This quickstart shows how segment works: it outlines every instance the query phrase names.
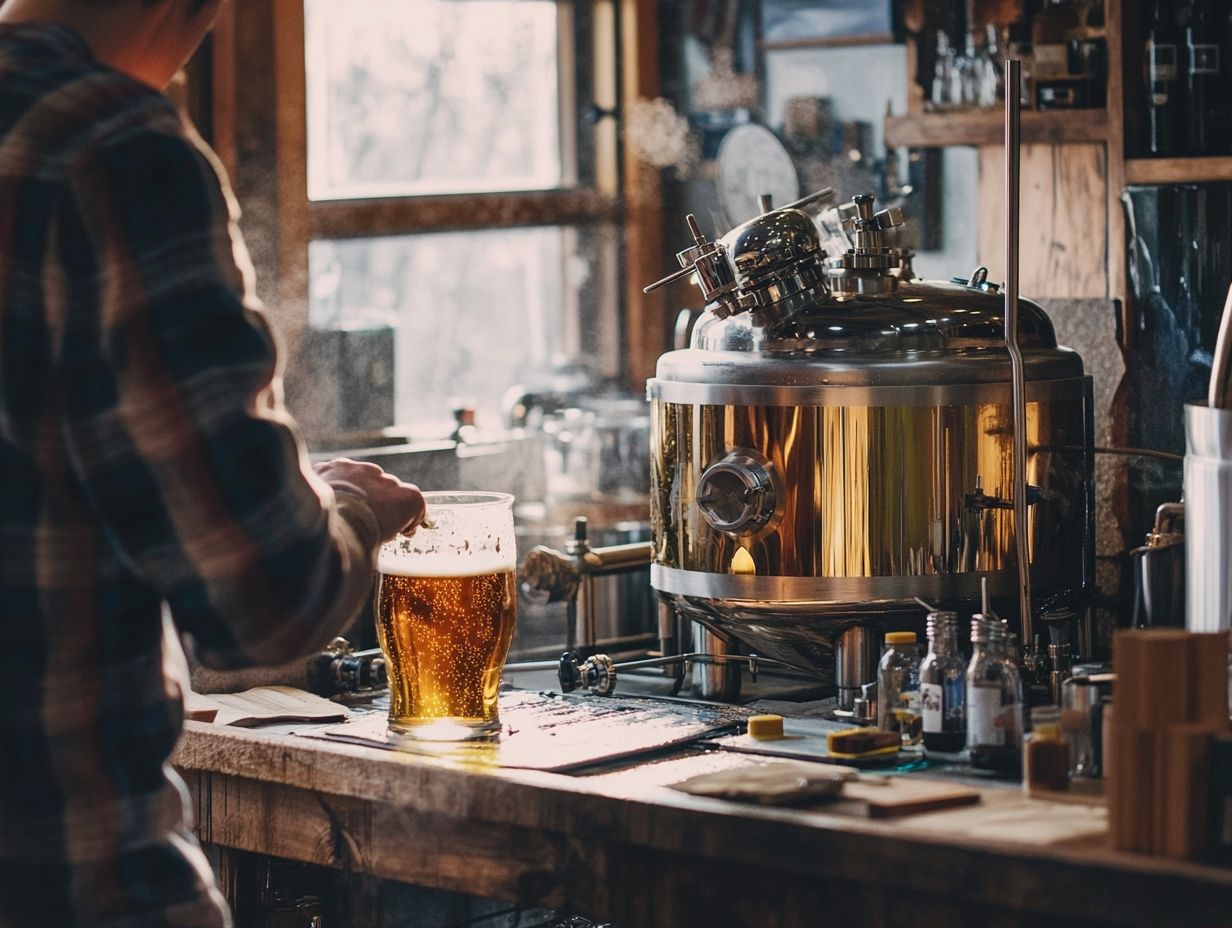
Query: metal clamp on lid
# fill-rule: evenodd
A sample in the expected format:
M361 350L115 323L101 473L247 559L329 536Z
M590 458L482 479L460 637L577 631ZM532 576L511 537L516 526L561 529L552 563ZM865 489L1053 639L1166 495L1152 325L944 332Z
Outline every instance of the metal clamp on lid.
M952 282L968 288L994 294L999 293L1000 285L988 281L988 268L981 266L974 270L970 278L952 277Z

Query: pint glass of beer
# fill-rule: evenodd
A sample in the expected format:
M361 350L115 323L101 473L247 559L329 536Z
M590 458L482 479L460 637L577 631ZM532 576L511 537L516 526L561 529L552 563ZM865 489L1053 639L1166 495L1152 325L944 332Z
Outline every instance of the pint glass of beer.
M511 495L485 492L426 492L427 521L410 536L400 536L380 548L375 608L378 637L386 660L391 696L389 722L391 731L411 739L437 741L491 740L499 736L498 699L501 671L514 633L517 603L515 538Z

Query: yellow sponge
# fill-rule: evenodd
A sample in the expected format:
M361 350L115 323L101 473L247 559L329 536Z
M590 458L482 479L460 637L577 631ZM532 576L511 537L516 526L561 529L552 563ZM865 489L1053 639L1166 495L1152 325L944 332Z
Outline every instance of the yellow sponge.
M759 740L769 740L780 739L784 737L784 717L775 714L753 715L748 720L748 734L752 737Z

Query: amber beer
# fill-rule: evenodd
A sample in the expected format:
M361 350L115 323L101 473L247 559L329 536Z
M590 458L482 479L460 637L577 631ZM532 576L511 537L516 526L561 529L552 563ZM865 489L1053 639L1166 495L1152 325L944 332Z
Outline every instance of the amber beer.
M410 536L402 536L381 547L375 609L377 632L386 661L390 688L389 728L398 737L429 741L490 740L499 734L498 699L501 671L512 641L516 622L515 545L511 496L493 493L424 493L429 521Z
M377 628L381 646L387 658L391 700L390 721L395 726L420 724L426 720L448 719L487 723L497 720L497 701L501 672L515 630L517 597L513 567L470 574L426 576L381 572L377 600Z

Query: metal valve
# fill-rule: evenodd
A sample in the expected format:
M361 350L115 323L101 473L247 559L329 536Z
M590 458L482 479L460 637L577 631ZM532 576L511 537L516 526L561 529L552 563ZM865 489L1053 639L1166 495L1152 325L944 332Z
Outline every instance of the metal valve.
M558 680L563 693L573 692L578 689L584 689L596 695L608 696L615 690L617 678L615 663L607 654L595 654L579 664L575 654L567 650L559 659Z
M725 298L738 287L732 268L727 261L727 250L721 242L710 242L702 231L694 215L688 214L686 221L694 241L694 245L677 253L676 258L682 269L645 287L642 292L647 293L678 280L695 274L703 296L707 303L716 302L715 313L721 316L734 314L739 309Z
M905 224L901 209L895 206L873 214L873 205L876 197L872 194L854 195L852 202L855 208L854 214L848 213L843 219L843 226L847 231L856 233L871 232L881 232Z
M363 691L383 687L387 682L387 670L382 653L379 649L355 650L347 639L339 637L332 640L329 645L309 662L307 670L308 688L316 694L326 696Z
M755 313L793 294L804 292L824 284L823 262L825 257L813 219L804 209L830 196L833 190L826 188L774 210L768 196L761 197L762 214L740 225L715 241L709 241L691 213L686 219L694 244L676 254L681 269L645 287L646 293L692 275L711 312L720 319L747 311Z
M840 240L848 245L840 257L831 262L828 271L832 289L837 295L877 293L894 290L901 280L910 280L913 275L909 269L906 275L897 272L900 266L900 253L885 245L885 232L905 223L901 209L893 207L877 212L873 210L874 194L856 195L849 203L830 210L821 217L822 226L832 240Z

